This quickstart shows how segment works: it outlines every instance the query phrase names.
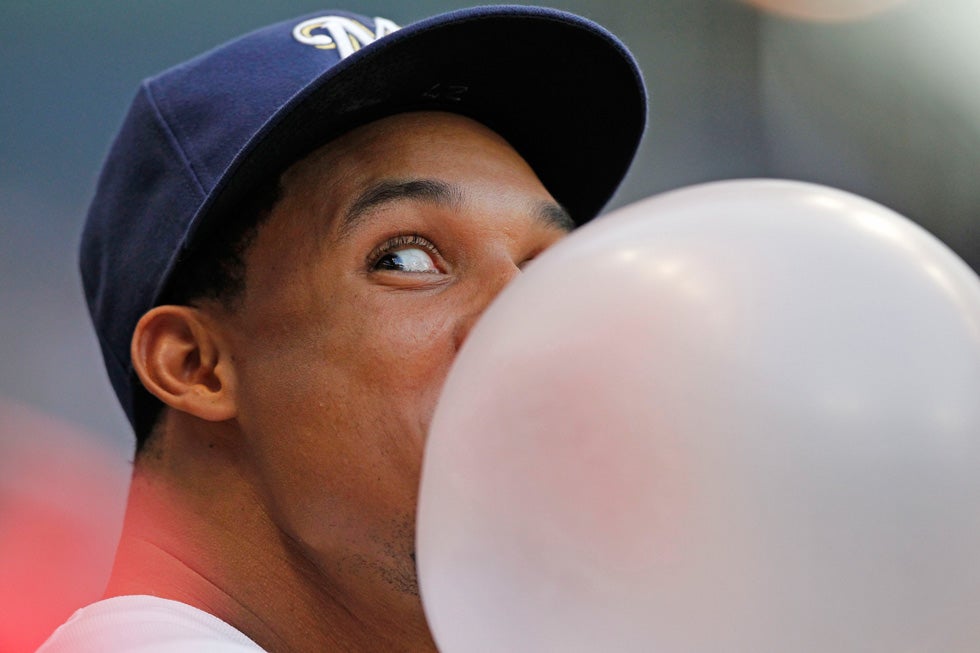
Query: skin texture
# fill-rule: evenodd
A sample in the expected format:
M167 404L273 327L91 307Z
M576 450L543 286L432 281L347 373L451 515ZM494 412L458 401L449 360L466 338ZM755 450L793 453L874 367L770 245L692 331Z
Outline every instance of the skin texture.
M231 308L213 304L156 307L141 319L133 338L133 361L144 385L168 406L162 427L136 463L123 537L107 596L140 593L181 600L211 612L235 626L270 651L434 651L421 608L414 564L414 518L424 437L447 370L477 317L522 266L564 235L571 223L520 156L499 136L473 120L446 113L414 113L389 117L352 131L298 162L282 176L283 196L247 252L245 293Z

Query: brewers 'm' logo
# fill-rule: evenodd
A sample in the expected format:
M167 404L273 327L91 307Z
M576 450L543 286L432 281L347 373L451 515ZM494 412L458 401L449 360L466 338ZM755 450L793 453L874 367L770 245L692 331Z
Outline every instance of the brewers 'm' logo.
M400 28L392 21L382 18L375 17L373 29L356 20L341 16L324 16L304 21L293 29L293 37L299 42L313 46L319 49L336 49L341 59L345 58L362 47Z

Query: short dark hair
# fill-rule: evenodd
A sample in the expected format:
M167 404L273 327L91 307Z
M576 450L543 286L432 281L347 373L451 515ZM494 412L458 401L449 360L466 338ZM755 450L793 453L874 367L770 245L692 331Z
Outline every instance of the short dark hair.
M245 256L255 238L260 226L265 222L278 202L282 193L280 181L277 176L271 181L257 188L237 210L236 214L220 222L220 226L203 235L195 248L186 254L175 270L170 282L161 299L160 304L194 305L198 301L203 299L216 301L231 309L245 289Z
M228 310L234 310L245 289L246 271L246 256L260 228L272 213L282 194L280 179L277 174L266 183L256 188L227 220L218 221L221 226L203 235L193 250L189 251L179 263L158 305L169 304L195 306L202 300L215 301ZM141 425L136 429L137 453L142 451L159 426L164 405L145 391Z

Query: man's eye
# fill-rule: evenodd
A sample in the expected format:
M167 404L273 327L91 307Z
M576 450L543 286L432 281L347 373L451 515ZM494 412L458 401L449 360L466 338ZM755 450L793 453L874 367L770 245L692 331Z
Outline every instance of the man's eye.
M373 266L375 270L390 270L402 272L425 273L438 273L439 270L429 253L422 249L415 247L404 247L404 248L387 252L380 257Z

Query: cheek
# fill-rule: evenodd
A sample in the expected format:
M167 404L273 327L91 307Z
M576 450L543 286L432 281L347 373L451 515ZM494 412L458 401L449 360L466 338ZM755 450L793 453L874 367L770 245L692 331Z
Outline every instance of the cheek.
M440 298L394 293L368 293L335 300L330 310L305 310L266 324L239 347L242 399L248 411L264 413L266 420L279 420L278 428L329 427L343 430L376 428L378 420L415 429L426 425L457 348L461 321L446 308Z
M438 393L456 351L456 333L458 329L458 320L429 303L389 302L382 308L376 308L375 317L359 321L346 338L338 343L337 353L349 363L354 376L363 384L391 397L400 396L416 397Z
M316 550L326 549L332 528L348 533L373 528L371 515L410 514L413 509L425 435L444 379L455 353L454 336L457 322L431 307L402 310L398 302L386 304L386 310L361 303L361 312L349 311L341 321L304 331L295 329L260 343L250 361L249 392L241 426L251 432L251 455L268 490L266 500L285 528ZM323 515L330 515L330 528L324 528ZM381 518L387 524L393 517Z

